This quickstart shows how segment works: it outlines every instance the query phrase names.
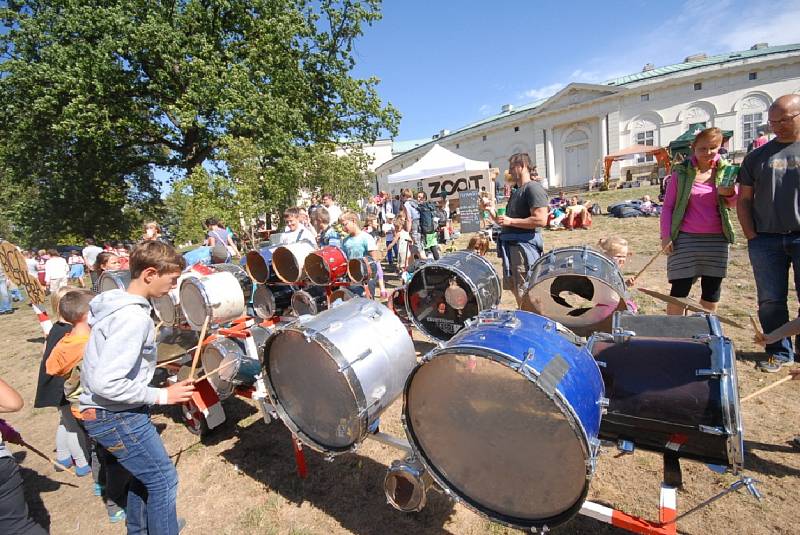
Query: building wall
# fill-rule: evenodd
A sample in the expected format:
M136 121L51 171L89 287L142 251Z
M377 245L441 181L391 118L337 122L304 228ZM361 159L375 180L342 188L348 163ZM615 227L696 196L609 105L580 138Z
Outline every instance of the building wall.
M537 108L498 119L468 130L443 137L437 143L467 158L488 161L491 167L499 167L501 182L510 155L516 152L529 152L541 175L547 175L550 187L584 183L592 177L601 178L603 156L634 144L642 139L655 145L666 145L686 131L690 124L702 122L735 132L728 146L730 151L747 150L745 118L750 118L749 130L754 136L756 128L752 119L760 114L765 124L767 107L780 95L800 92L800 54L788 53L733 62L665 75L619 87L596 86L589 88L577 85L575 90L561 92ZM385 177L414 163L433 146L427 145L407 152L377 167L379 187L396 194L405 185L387 184ZM612 178L623 174L626 167L639 164L635 159L613 164ZM756 79L750 80L750 73L756 73ZM696 82L702 86L695 90Z

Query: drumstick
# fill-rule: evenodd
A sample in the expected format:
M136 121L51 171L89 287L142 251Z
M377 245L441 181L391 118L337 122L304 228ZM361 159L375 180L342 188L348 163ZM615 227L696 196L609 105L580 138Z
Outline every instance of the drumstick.
M159 368L164 367L170 364L180 360L185 357L185 353L177 357L167 361L160 363L156 365L156 368Z
M792 375L787 375L787 376L771 384L756 391L741 399L740 402L744 402L754 398L794 378Z
M757 323L752 315L748 315L752 326L754 330L754 332L762 337L764 336L764 334L760 329Z
M667 244L652 257L645 265L630 281L629 285L632 286L636 281L652 264L652 263L672 245L672 241Z
M231 360L226 363L221 365L215 369L195 380L194 379L194 383L199 382L214 374L218 373L223 369L228 367L238 361L234 360Z
M18 443L46 460L56 467L61 469L61 470L69 473L76 477L78 477L74 471L73 467L67 468L62 465L33 446L22 440Z
M202 347L209 321L209 316L206 316L201 331L198 344L195 350L195 353L193 358L189 376L189 380L193 380L197 364Z

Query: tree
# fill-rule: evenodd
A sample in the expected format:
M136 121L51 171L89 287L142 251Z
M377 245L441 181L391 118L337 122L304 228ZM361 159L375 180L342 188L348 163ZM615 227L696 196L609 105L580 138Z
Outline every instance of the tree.
M137 212L137 203L153 192L152 165L178 169L188 178L206 161L219 160L227 138L252 140L269 169L276 169L311 147L341 139L372 142L384 131L395 134L400 114L390 105L383 105L376 92L377 79L352 79L354 40L362 34L362 27L379 18L379 0L205 0L173 1L111 0L103 2L54 0L44 1L9 1L1 16L8 31L0 37L4 60L0 69L0 88L4 101L0 115L0 133L10 146L0 152L0 167L8 170L4 177L27 195L6 213L17 219L27 212L47 213L54 203L39 202L41 192L52 193L43 184L53 185L56 195L72 187L91 197L80 206L97 204L101 210L79 215L82 224L69 223L78 233L98 233L97 217L110 210L111 228L121 232ZM96 179L86 178L82 170L95 159ZM34 227L21 222L30 234Z

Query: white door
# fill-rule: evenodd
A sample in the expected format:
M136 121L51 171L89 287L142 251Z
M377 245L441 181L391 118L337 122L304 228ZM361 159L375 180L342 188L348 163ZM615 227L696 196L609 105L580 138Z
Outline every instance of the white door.
M591 172L589 158L589 144L585 143L571 146L565 148L566 166L566 174L564 184L569 186L586 183L591 177Z

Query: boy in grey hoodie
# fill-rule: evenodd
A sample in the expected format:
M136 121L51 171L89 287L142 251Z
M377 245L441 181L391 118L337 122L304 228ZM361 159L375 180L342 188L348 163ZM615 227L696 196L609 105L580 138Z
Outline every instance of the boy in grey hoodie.
M149 299L165 295L174 287L185 264L183 257L167 244L155 241L141 243L130 256L131 282L127 290L112 290L99 295L90 302L90 323L92 330L85 352L81 374L80 410L87 432L122 464L133 476L127 500L127 533L147 533L151 535L176 535L179 531L176 509L177 473L149 416L149 405L182 403L190 399L194 388L190 381L183 381L166 388L149 387L155 369L157 352Z

